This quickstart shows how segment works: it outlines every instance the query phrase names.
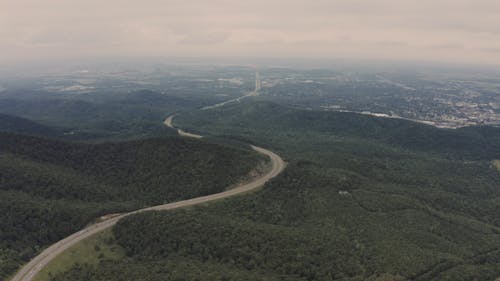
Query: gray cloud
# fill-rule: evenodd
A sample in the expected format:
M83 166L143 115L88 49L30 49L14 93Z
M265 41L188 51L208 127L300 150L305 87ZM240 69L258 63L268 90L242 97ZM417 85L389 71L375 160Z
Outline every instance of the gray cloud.
M450 42L450 43L441 44L437 44L428 46L426 47L430 49L447 50L448 48L448 50L452 49L453 50L462 50L466 49L464 45L463 44L455 43Z
M264 56L339 57L436 60L485 63L500 61L500 54L495 51L500 44L500 3L496 0L323 0L255 0L251 1L235 0L145 0L141 1L125 0L0 0L0 61L60 58L72 58L113 55L142 56Z
M220 44L227 40L229 37L229 33L225 32L197 31L196 32L192 32L185 34L181 40L179 40L179 43L183 44L204 45Z
M481 51L489 53L496 53L500 54L500 45L499 47L485 48L480 49L480 51Z

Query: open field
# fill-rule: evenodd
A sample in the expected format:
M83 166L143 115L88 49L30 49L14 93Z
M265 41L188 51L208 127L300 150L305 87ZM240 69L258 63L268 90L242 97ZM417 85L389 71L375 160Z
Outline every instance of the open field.
M500 160L493 160L493 164L497 169L498 170L500 171Z
M38 273L33 280L36 281L46 281L56 274L66 271L76 264L85 264L95 266L99 264L99 262L107 260L119 260L125 256L123 249L115 244L113 235L110 229L96 234L68 249L59 255Z

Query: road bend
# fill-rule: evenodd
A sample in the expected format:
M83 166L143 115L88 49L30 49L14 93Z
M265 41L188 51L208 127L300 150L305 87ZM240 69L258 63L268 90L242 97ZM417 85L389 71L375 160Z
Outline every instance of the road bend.
M233 196L254 190L264 185L266 182L275 177L283 171L286 165L280 156L266 149L251 145L252 149L261 154L268 156L271 162L271 167L268 172L254 179L250 182L242 184L226 191L214 194L166 204L145 208L115 216L104 221L90 225L79 231L51 245L21 268L11 280L14 281L30 281L46 266L61 253L70 248L79 242L95 234L114 226L119 220L130 215L148 211L160 211L176 209L205 203ZM165 125L174 129L182 136L194 138L200 138L203 136L189 133L174 127L173 122L173 114L164 121Z

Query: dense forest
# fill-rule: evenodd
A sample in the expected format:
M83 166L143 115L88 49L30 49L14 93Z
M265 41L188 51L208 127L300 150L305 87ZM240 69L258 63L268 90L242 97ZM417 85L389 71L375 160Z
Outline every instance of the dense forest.
M177 137L164 137L124 142L93 144L77 143L39 137L0 132L0 280L15 272L16 268L46 246L76 231L100 216L183 199L219 192L240 181L260 163L265 159L248 148L223 146L205 141L184 139Z
M187 112L177 117L176 122L182 127L192 131L201 131L207 134L246 136L251 136L255 127L265 138L277 138L276 131L282 134L299 131L305 138L318 132L329 133L337 138L350 139L356 139L380 143L404 149L426 153L435 153L453 158L475 160L493 158L500 158L500 128L496 127L482 126L467 127L456 129L442 129L408 120L393 118L380 118L349 112L341 112L302 110L283 106L269 102L250 102L242 104L223 107L216 110ZM213 122L205 122L209 119Z
M25 93L10 93L0 97L0 112L33 120L44 126L53 128L68 139L86 141L118 141L130 139L137 139L162 136L175 134L175 132L164 126L161 122L168 114L178 110L197 106L201 103L188 99L184 99L177 97L167 96L160 93L146 90L118 94L111 92L105 92L89 93L85 95L58 95L46 93L40 93L29 95ZM18 132L18 130L11 127L2 131Z
M500 129L488 127L473 127L456 130L438 129L409 121L365 116L348 113L316 112L284 107L274 104L249 102L217 109L180 115L175 122L184 128L249 141L275 150L290 163L285 172L269 183L259 192L206 206L171 212L152 212L135 215L122 220L113 228L114 240L109 242L125 251L121 260L104 260L97 266L78 264L68 271L51 277L55 281L78 280L369 280L377 281L392 280L436 281L447 280L495 280L500 274L500 174L491 163L500 156L499 141Z
M46 126L24 118L0 113L0 132L9 132L21 134L32 135L44 136L55 137L61 137L62 133L48 126Z

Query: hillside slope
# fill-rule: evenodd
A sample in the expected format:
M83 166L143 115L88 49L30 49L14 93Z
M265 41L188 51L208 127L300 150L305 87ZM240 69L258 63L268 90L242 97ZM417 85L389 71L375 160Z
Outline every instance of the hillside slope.
M115 241L112 246L123 250L124 256L118 260L104 260L96 265L78 265L69 271L53 277L53 281L82 280L248 280L301 280L388 281L495 280L500 274L500 174L490 162L498 156L498 129L485 127L456 130L443 130L407 121L340 113L304 111L268 103L248 103L177 115L176 126L205 133L224 135L269 147L286 158L289 163L287 170L258 193L203 207L166 213L145 213L122 220L113 230Z
M127 139L135 139L171 135L176 133L162 125L160 121L169 113L199 105L195 101L169 96L156 92L144 90L127 93L110 93L106 92L90 93L83 95L73 95L61 96L40 94L30 98L23 98L22 94L15 96L4 97L0 98L0 113L18 116L32 120L66 133L67 138L79 140L104 141L113 141Z
M51 137L56 137L61 135L61 133L54 129L24 118L19 117L0 113L0 132L8 132L21 134L32 135L46 136Z
M439 154L457 158L472 159L500 158L500 128L490 127L468 127L455 130L451 129L441 129L428 125L402 119L380 118L349 112L339 112L300 110L268 102L245 102L245 103L204 111L194 111L178 116L176 122L184 128L205 133L246 135L248 132L247 128L255 128L265 133L276 131L291 131L298 130L303 133L318 132L334 134L339 137L366 139L405 149Z
M247 149L226 147L201 141L189 140L173 137L149 139L137 141L92 145L5 133L0 133L0 251L0 278L4 278L24 262L45 246L81 228L94 219L102 215L145 207L222 191L229 186L238 182L258 165L263 158Z

